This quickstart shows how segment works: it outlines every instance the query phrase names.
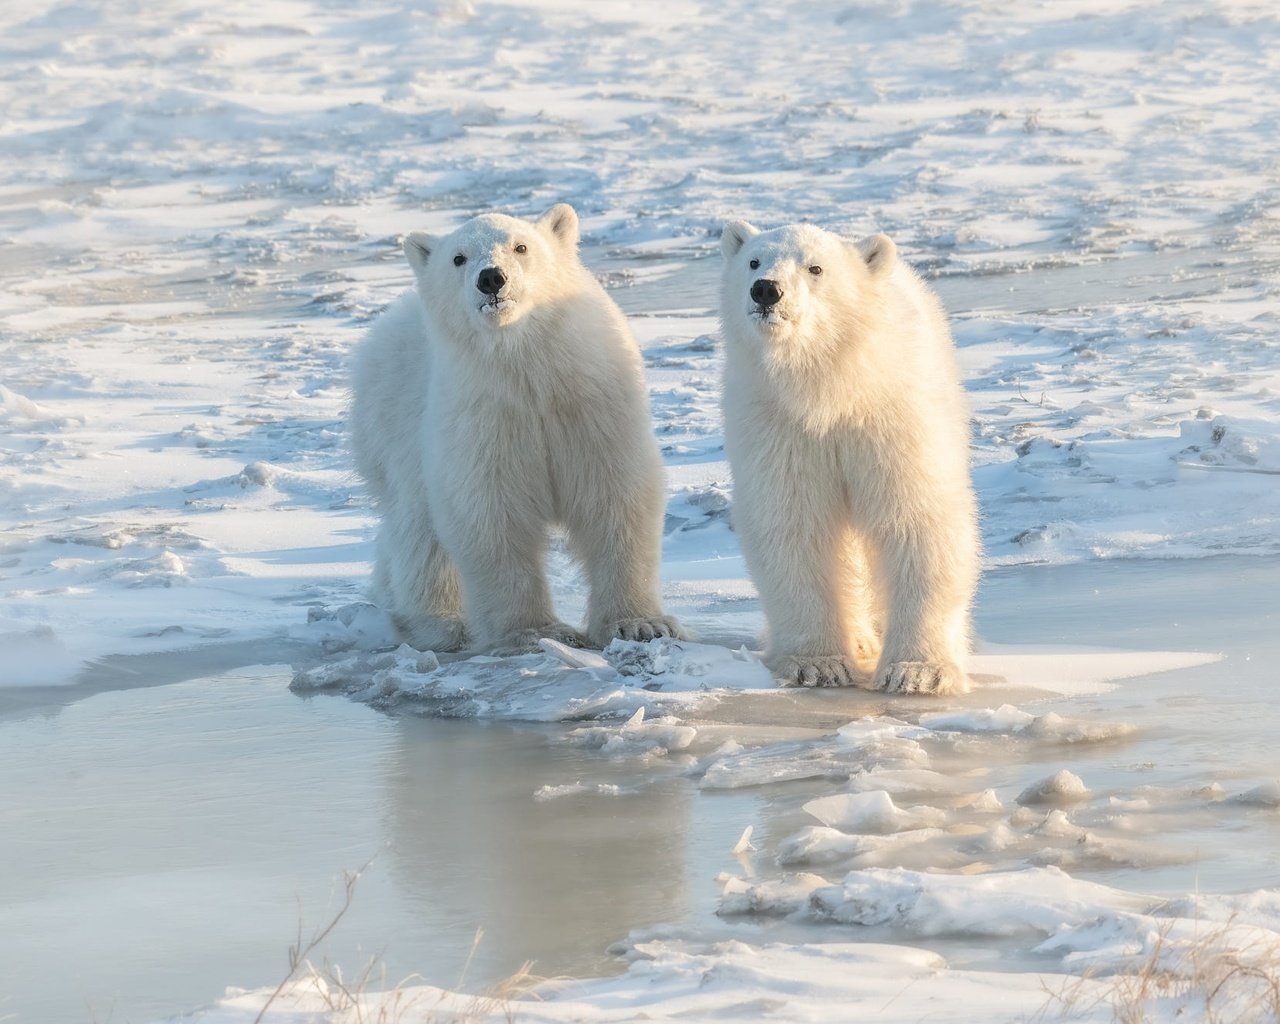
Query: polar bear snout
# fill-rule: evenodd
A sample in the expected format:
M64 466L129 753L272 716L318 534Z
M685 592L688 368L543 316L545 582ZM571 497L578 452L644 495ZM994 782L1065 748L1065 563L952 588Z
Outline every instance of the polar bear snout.
M778 283L770 279L757 279L751 286L749 294L753 302L766 309L775 305L782 299L783 292Z
M483 268L479 273L476 282L477 289L482 293L489 296L497 296L507 283L507 277L500 269L494 266Z

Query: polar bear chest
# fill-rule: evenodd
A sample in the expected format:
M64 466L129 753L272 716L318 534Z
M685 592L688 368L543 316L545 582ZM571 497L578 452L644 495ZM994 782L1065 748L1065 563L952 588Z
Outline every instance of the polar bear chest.
M584 491L607 480L612 471L610 453L619 450L618 402L601 403L599 395L583 389L580 381L566 380L551 388L496 383L491 379L487 387L471 390L442 376L433 382L425 420L427 477L459 504L482 504L489 501L516 502L547 522L563 523L573 518L588 497Z

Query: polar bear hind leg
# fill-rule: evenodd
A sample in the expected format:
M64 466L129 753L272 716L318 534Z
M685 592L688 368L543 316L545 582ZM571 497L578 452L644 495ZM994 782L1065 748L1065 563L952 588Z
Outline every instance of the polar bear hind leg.
M506 506L491 506L487 513L475 505L465 510L452 510L442 527L456 556L463 603L475 650L499 656L510 656L537 650L539 639L549 638L572 647L587 647L587 638L577 629L555 618L544 566L548 536L546 526L534 516L521 516L517 510Z
M419 650L454 651L465 647L466 636L462 620L458 576L432 529L425 508L419 505L415 511L406 512L393 505L383 508L383 523L378 535L374 580L375 591L383 596L398 633L405 642Z

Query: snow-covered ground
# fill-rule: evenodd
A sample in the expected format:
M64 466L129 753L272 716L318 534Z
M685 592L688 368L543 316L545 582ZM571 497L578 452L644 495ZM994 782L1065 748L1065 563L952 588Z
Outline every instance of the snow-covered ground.
M48 757L58 738L35 729L45 712L108 690L216 676L231 667L294 660L294 691L336 690L393 713L535 720L582 755L586 776L527 787L536 807L611 798L617 759L634 766L637 787L682 778L695 804L747 785L767 791L748 864L715 882L721 919L682 915L680 934L618 934L628 973L517 1004L524 1019L618 1019L670 1015L838 1019L856 999L875 1018L1021 1019L1044 1009L1047 984L1071 1014L1111 1019L1112 972L1160 966L1157 1013L1173 1014L1215 977L1214 949L1263 964L1277 941L1276 766L1264 739L1280 722L1265 696L1280 543L1280 93L1280 18L1267 0L874 3L627 3L616 0L383 3L67 0L0 12L0 716L13 750ZM528 216L564 199L583 215L585 257L629 314L644 350L670 489L664 563L668 606L699 631L701 646L623 645L589 658L554 650L513 662L451 661L384 649L385 622L362 602L373 523L343 448L344 361L365 325L410 279L396 240L409 229L443 230L487 208ZM750 652L762 622L727 519L733 497L721 447L715 305L719 224L735 215L766 225L807 218L849 233L886 229L950 307L974 412L974 463L991 574L979 605L978 693L946 706L855 695L777 694ZM28 869L0 892L37 983L0 984L0 1018L34 1019L22 993L63 988L57 936L80 890L23 845L41 788L13 762L0 811L0 844ZM582 610L581 579L556 550L556 594L567 616ZM155 724L137 713L112 721L123 749L149 749ZM263 992L231 998L205 1018L252 1021ZM60 848L94 841L70 825L39 834ZM436 1011L488 1004L421 989ZM216 746L191 744L212 774L224 768ZM273 703L248 701L245 721L262 724ZM304 766L306 735L280 738Z

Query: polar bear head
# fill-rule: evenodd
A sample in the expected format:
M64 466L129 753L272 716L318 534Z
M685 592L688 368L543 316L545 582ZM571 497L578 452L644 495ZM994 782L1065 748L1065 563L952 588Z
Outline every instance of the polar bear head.
M535 222L494 214L473 218L448 235L436 236L416 231L406 237L403 248L417 280L418 290L429 316L451 336L491 335L535 320L560 298L580 288L579 276L583 271L577 251L579 234L577 213L568 204L556 204Z
M817 352L865 332L880 316L880 289L896 263L896 246L883 233L854 243L809 224L795 224L763 232L744 221L730 221L723 229L721 244L726 261L723 277L721 312L727 336L759 350L770 362L808 361Z

